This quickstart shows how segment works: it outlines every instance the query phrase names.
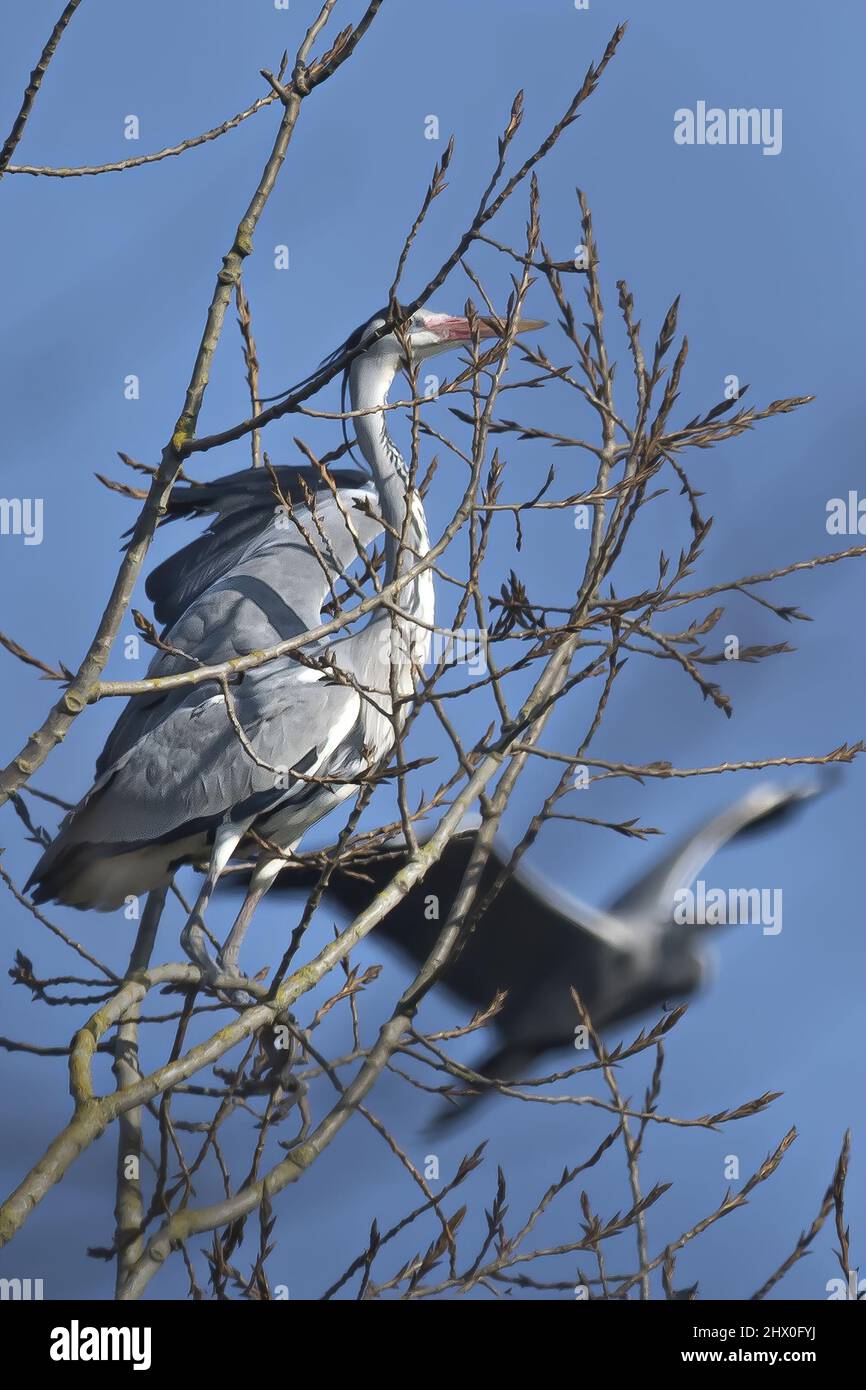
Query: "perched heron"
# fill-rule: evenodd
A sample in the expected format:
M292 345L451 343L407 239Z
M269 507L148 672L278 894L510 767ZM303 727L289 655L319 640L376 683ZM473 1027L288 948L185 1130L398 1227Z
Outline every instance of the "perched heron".
M434 613L433 576L425 569L397 592L395 606L376 608L362 629L304 647L305 662L289 655L248 670L218 691L212 680L131 698L97 760L95 784L64 822L28 880L35 902L54 900L77 908L116 909L129 898L166 884L181 864L208 864L203 884L182 935L183 947L208 981L237 973L240 946L254 909L307 829L354 791L359 777L381 762L393 747L392 698L412 695L414 665L427 659ZM409 351L414 362L503 333L497 320L476 320L419 309L401 330L372 338L386 323L384 310L356 330L329 360L372 339L345 373L358 445L372 473L335 471L333 492L315 468L275 470L290 508L278 506L271 479L264 471L247 470L204 485L174 489L168 516L212 515L208 530L152 572L146 590L166 631L147 674L162 677L225 661L282 643L320 626L322 605L378 535L384 533L385 583L395 580L430 549L424 510L399 451L388 433L385 407L391 385ZM262 848L241 910L215 964L206 947L203 916L217 880L245 836L257 836ZM543 326L535 321L518 321L517 333ZM308 664L326 655L334 670Z
M500 990L508 994L495 1022L502 1043L473 1070L489 1078L507 1082L529 1074L541 1054L573 1045L578 1019L569 987L577 988L595 1026L603 1029L692 994L704 979L707 926L677 924L674 919L675 892L689 886L711 858L730 841L783 822L822 789L816 784L761 785L690 832L601 912L522 865L508 881L443 974L443 984L476 1011L486 1009ZM417 965L428 958L468 865L474 842L473 829L454 837L425 876L391 911L376 930ZM365 907L409 857L400 837L362 864L367 880L337 872L326 891L353 915ZM509 851L497 843L478 886L480 901L510 857ZM316 883L318 870L294 866L280 879L280 889L301 889ZM423 907L430 894L438 897L440 921L430 920ZM471 1100L443 1112L443 1120L462 1116Z

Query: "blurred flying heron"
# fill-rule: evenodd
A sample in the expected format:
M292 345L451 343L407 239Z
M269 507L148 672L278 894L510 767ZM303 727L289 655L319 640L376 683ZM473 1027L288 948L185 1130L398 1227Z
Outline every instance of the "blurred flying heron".
M506 997L494 1021L500 1044L473 1069L479 1079L465 1082L476 1097L484 1093L483 1078L505 1082L529 1076L542 1054L573 1046L579 1018L570 988L576 988L594 1026L603 1030L692 995L706 975L707 925L675 921L675 894L689 887L713 856L731 841L780 825L823 788L818 784L798 783L788 787L763 782L717 814L691 829L602 911L580 900L564 887L521 865L509 878L443 970L442 984L476 1012L486 1011L499 993ZM473 827L454 837L420 882L394 906L376 930L416 966L428 960L467 869L476 837ZM331 876L326 892L354 917L409 859L410 850L398 836L379 853L365 856L354 875L338 871ZM511 857L506 847L497 842L478 883L477 900L482 901ZM279 881L279 889L307 890L318 881L319 869L293 865ZM473 1098L465 1096L463 1103L442 1112L441 1119L462 1117ZM439 920L431 920L424 907L431 894L439 900Z
M239 949L255 907L309 827L346 798L390 753L405 705L393 709L414 691L413 670L428 657L434 614L433 575L423 568L396 591L389 606L376 606L365 626L253 667L216 690L212 679L131 698L98 758L95 784L64 822L29 879L35 902L54 900L79 908L116 909L128 898L166 884L181 864L208 864L203 885L182 934L183 947L208 981L237 973ZM274 471L289 508L278 506L271 477L252 469L172 493L168 516L213 516L207 531L159 566L146 584L158 621L164 624L163 647L150 663L149 677L167 677L276 646L320 626L323 602L384 531L385 584L398 580L430 549L424 510L399 451L387 431L388 389L408 357L417 363L451 349L503 335L503 323L418 310L399 330L374 336L387 325L384 310L356 330L329 360L370 342L350 363L346 375L357 442L372 473L335 471L332 491L319 469L283 467ZM203 916L216 883L239 844L248 835L262 845L244 903L215 964L208 953ZM538 322L517 320L515 333L542 327Z

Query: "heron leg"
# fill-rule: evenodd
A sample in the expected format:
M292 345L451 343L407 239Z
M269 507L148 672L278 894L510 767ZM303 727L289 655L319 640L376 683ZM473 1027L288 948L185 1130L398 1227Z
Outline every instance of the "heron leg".
M219 963L226 974L235 975L239 974L239 955L247 930L258 905L285 863L280 857L262 856L255 867L246 896L230 932L218 956Z
M200 968L203 983L213 983L221 972L208 951L204 929L204 913L217 882L243 834L234 826L225 825L217 831L209 866L203 885L181 934L181 946L191 961Z

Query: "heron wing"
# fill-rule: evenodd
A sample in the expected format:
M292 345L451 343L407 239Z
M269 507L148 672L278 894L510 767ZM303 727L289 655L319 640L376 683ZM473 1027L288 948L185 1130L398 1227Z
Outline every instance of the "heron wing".
M283 466L275 470L282 496L291 504L292 512L287 514L275 492L271 473L262 469L247 469L206 484L179 486L172 491L166 520L213 516L206 531L159 565L150 575L145 586L158 621L171 626L204 591L262 550L263 555L271 554L274 539L283 542L282 563L285 571L279 591L292 605L303 630L318 623L321 604L329 588L328 578L304 539L305 530L321 552L327 568L343 570L358 554L350 529L355 528L364 547L381 531L381 526L357 510L353 502L366 496L375 504L375 493L368 477L360 472L339 470L332 475L351 525L346 520L316 470ZM310 513L308 498L315 497L315 519Z
M232 487L218 521L204 535L159 567L154 592L158 599L157 616L179 609L179 615L161 636L165 647L152 659L146 675L156 679L187 672L201 665L215 665L280 644L319 625L323 601L343 573L382 530L378 519L354 507L354 502L375 496L363 487L317 495L313 510L299 504L290 516L277 508L273 494L256 484L258 502L245 509ZM176 711L194 709L214 698L213 682L132 697L108 739L95 769L99 778L146 735L165 723ZM297 662L287 660L244 673L245 690L278 690L289 672L298 673ZM171 583L178 591L167 597Z
M508 991L508 1011L524 996L532 994L552 973L590 990L599 972L598 958L611 955L618 943L615 923L609 924L614 940L607 938L607 920L587 905L559 892L539 875L520 869L507 881L466 942L461 953L450 961L443 975L443 983L471 1006L484 1009L499 991ZM473 832L453 836L438 861L429 868L423 880L399 900L376 930L415 963L423 963L431 952L452 905L473 851ZM409 859L403 840L390 843L361 866L364 878L337 873L330 880L328 894L352 914L361 911ZM482 876L478 897L479 901L510 857L506 849L495 846ZM276 888L297 889L307 886L304 875L291 868L278 880Z
M140 736L105 768L93 788L63 827L58 841L126 846L179 839L195 835L227 819L242 825L274 812L277 808L315 796L321 784L303 779L331 767L341 741L350 734L359 717L360 699L353 690L316 680L302 684L284 680L297 672L278 662L251 674L230 691L233 719L222 694L196 692L199 698L165 699Z
M689 886L706 863L728 842L748 832L761 830L786 818L820 790L815 786L799 784L789 789L767 783L755 788L731 807L711 818L681 841L648 872L640 877L610 905L610 915L626 918L633 917L665 924L673 918L675 891Z

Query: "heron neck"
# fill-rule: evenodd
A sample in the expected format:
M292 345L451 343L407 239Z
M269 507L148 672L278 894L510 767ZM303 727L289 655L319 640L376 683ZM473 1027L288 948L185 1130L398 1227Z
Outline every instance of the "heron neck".
M397 371L397 364L361 356L353 365L350 375L350 393L352 409L370 412L354 417L355 431L359 446L372 472L376 487L381 518L385 525L385 583L396 580L429 551L429 539L422 502L417 493L409 494L409 478L405 463L387 430L387 396ZM435 608L432 573L427 568L398 591L399 607L408 617L395 618L392 611L382 608L372 615L364 637L374 643L378 656L382 654L382 633L393 635L395 625L400 635L404 649L418 666L423 666L429 657ZM398 671L398 687L404 695L410 693L413 682L411 668L404 662ZM409 522L406 526L407 504L409 508ZM422 619L421 623L412 622L412 617ZM400 539L406 535L401 552Z
M409 525L406 535L407 549L399 556L399 538L404 532L408 491L408 471L398 448L388 433L386 405L389 391L397 371L397 364L386 359L380 360L361 357L355 363L350 374L350 394L352 409L370 412L354 418L355 431L360 449L372 471L379 499L381 515L386 527L385 542L386 570L389 581L414 563L417 556L426 553L429 543L422 510L416 501L411 507Z

